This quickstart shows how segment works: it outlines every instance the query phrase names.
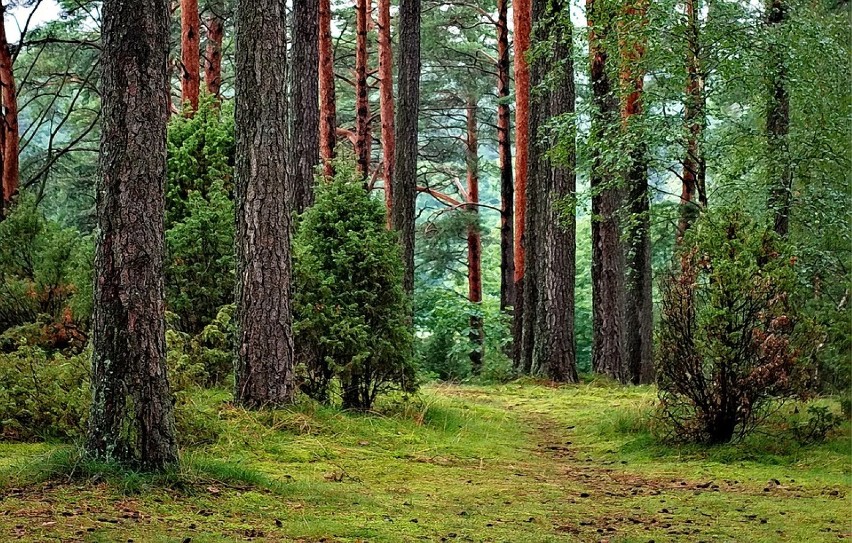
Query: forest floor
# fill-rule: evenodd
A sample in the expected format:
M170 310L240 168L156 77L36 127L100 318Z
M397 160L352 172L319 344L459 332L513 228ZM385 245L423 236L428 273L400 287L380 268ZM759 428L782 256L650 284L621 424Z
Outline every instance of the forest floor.
M191 396L201 416L191 424L205 443L184 447L181 472L158 478L99 470L74 461L75 453L68 446L44 444L0 444L0 541L189 542L249 541L348 542L561 542L570 541L653 542L672 541L822 542L852 539L852 441L848 422L827 443L799 446L783 433L758 435L739 444L706 449L663 446L651 436L654 391L644 387L624 388L595 383L556 388L520 383L489 387L429 385L411 402L387 402L379 414L355 414L309 404L286 410L250 414L226 405L227 392L209 391Z

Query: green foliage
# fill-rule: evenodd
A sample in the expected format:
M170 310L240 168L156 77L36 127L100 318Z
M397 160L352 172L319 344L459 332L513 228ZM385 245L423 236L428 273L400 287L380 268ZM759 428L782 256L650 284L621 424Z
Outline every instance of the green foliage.
M85 431L90 401L89 380L89 352L68 357L60 353L50 354L38 347L24 346L12 353L0 353L0 435L3 439L22 440L57 438L72 438L82 435Z
M181 330L196 334L213 320L219 308L232 302L235 285L234 234L234 207L225 190L221 181L215 181L204 197L199 191L190 191L186 205L186 216L166 232L168 255L166 265L166 284L169 309L178 315Z
M180 329L195 335L214 319L219 308L232 302L235 285L233 182L234 142L233 112L230 107L220 106L209 96L204 96L194 116L175 115L170 121L168 133L168 179L166 193L166 237L168 253L166 268L167 299L169 310L178 315Z
M308 392L319 398L325 396L330 378L336 378L340 384L344 407L369 409L378 394L393 388L411 391L415 388L411 333L409 323L410 302L403 290L401 258L396 235L386 229L384 207L364 190L359 177L348 163L339 162L334 180L317 186L316 202L302 217L294 242L295 259L294 332L298 344L297 351L306 359L300 361Z
M233 348L236 329L236 325L233 320L234 305L226 305L219 310L215 319L198 334L193 336L170 327L166 333L168 350L167 355L168 366L171 372L170 381L173 391L183 391L198 387L213 387L227 385L233 373Z
M483 366L480 378L486 381L505 381L511 377L511 362L506 355L511 340L510 317L499 310L499 301L490 296L479 304L473 304L463 296L453 291L438 288L422 289L417 298L418 311L415 322L418 332L415 345L420 368L426 378L435 378L447 381L459 381L471 378L471 352L480 348L471 338L470 317L481 317L484 327Z
M171 118L168 131L168 176L166 192L166 229L186 218L190 213L190 195L194 191L206 198L210 191L219 192L223 191L230 196L233 190L233 172L235 145L232 107L218 106L212 97L206 95L200 101L199 108L192 117L176 115Z
M55 323L69 329L86 328L92 311L92 265L93 245L91 239L70 228L64 228L43 216L31 198L24 196L0 225L0 332L10 328L40 321L48 325ZM63 346L63 338L57 337L58 346Z
M680 261L663 280L661 317L658 335L657 373L663 412L679 439L722 444L747 433L766 415L774 400L799 392L801 371L815 345L806 323L791 301L796 279L794 260L787 253L787 247L770 230L741 211L725 209L705 215L690 231L680 251Z
M804 421L794 425L792 429L797 440L801 443L811 443L824 442L832 431L838 428L843 423L843 418L833 413L828 405L812 405L807 407L808 418Z

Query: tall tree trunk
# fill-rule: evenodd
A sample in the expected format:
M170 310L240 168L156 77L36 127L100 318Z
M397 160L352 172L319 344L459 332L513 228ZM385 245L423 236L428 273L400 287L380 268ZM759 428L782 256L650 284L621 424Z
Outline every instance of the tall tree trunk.
M508 18L508 0L498 0L497 5L498 12L497 27L497 71L498 75L497 88L498 103L497 111L498 160L500 175L501 207L500 227L501 279L500 308L504 311L515 305L514 252L514 181L512 169L511 110L509 102L510 90L510 60Z
M370 164L370 117L367 75L368 52L367 43L369 0L356 0L356 44L355 77L356 110L355 127L355 152L358 170L366 180L369 174Z
M531 68L531 85L536 88L547 80L547 88L531 102L531 129L536 137L530 148L530 175L528 179L529 200L535 197L535 220L529 222L528 232L535 228L536 251L528 251L528 271L532 263L536 268L537 292L531 373L559 382L577 382L574 329L574 313L576 230L573 202L576 198L576 155L573 131L561 132L559 138L537 136L551 118L573 114L575 107L575 98L572 50L572 29L567 0L533 0L533 23L542 40L553 44L550 58L536 59ZM558 149L558 159L547 156L550 149Z
M331 29L331 9L330 0L319 0L319 88L320 102L319 153L324 165L325 175L329 177L333 176L333 167L332 162L335 156L336 134L336 105L334 67L334 56Z
M686 36L687 54L686 58L687 76L686 91L684 99L684 122L687 136L686 151L683 164L681 196L677 238L679 244L685 233L695 220L702 209L708 205L705 184L705 173L706 169L702 149L703 132L706 121L705 115L704 82L700 60L701 56L699 28L695 0L686 0Z
M207 32L207 39L205 57L205 68L204 75L207 92L216 99L220 98L222 79L222 49L223 45L225 12L224 0L209 0L208 5L209 13L206 24Z
M527 238L525 231L527 207L527 181L530 126L529 104L530 98L530 75L526 56L530 46L532 8L530 0L518 0L513 4L514 38L514 62L516 105L516 141L514 205L514 250L515 264L514 277L515 283L514 338L515 352L514 361L516 370L523 373L529 371L521 357L524 351L522 344L524 301L529 297L524 293L525 261L525 249Z
M787 75L782 42L782 30L787 18L788 8L783 0L768 0L767 11L767 31L770 35L769 66L769 97L767 110L766 129L768 144L769 208L774 217L774 230L779 235L786 236L788 232L792 198L792 170L790 162L788 141L790 120L789 115L789 94L787 88Z
M195 112L198 107L200 87L200 21L198 5L198 0L180 0L181 16L181 29L182 99L183 104L190 104L190 114Z
M393 203L393 181L395 145L394 124L393 61L391 38L391 31L390 0L378 0L378 29L379 63L380 111L383 166L383 179L388 221L388 225L391 225L391 211Z
M395 124L396 144L392 215L393 228L399 232L405 269L404 286L407 293L412 294L414 286L414 252L415 208L418 152L418 129L420 82L420 24L421 0L399 0L399 53L397 105Z
M586 0L586 8L589 31L592 95L593 106L591 136L593 153L590 180L592 195L592 245L593 334L592 357L593 369L622 382L626 379L624 343L625 333L625 264L618 216L624 201L623 189L614 165L605 159L601 151L602 145L613 136L618 127L619 103L613 91L607 68L607 44L614 17L603 0Z
M649 193L646 140L642 132L643 111L644 73L643 63L646 49L645 29L647 25L647 0L633 0L624 7L624 12L619 24L621 49L620 76L622 102L621 107L622 127L626 134L633 133L634 137L627 137L627 154L630 158L626 173L628 208L626 255L625 332L626 369L633 384L652 382L654 373L652 344L653 318Z
M2 188L2 200L0 200L0 208L7 208L18 191L19 185L19 141L18 112L16 88L13 70L13 61L5 30L5 6L0 4L0 47L0 97L2 98L3 116L3 125L0 130L0 134L2 141ZM0 209L1 218L4 210Z
M236 43L235 112L236 142L235 185L237 276L237 348L235 400L238 404L254 408L291 402L294 394L294 364L291 305L291 233L292 191L283 158L287 156L287 119L285 19L284 4L281 0L238 0L236 19Z
M467 203L466 210L470 215L467 235L468 257L468 274L469 300L475 313L470 315L470 338L475 348L470 353L471 366L474 375L478 375L482 368L484 336L483 321L481 314L482 288L481 253L482 248L478 214L479 192L479 167L478 146L477 103L475 97L469 97L466 104L466 121L467 130L466 153L467 181Z
M314 203L314 179L315 169L319 162L319 132L320 126L319 93L319 0L296 0L293 5L292 64L290 68L290 129L289 162L291 181L294 192L292 199L295 211L301 213Z
M166 368L164 277L164 189L166 173L166 127L169 111L162 92L167 83L168 38L170 14L167 0L104 0L102 11L101 85L102 129L97 210L99 230L95 260L95 285L92 327L92 403L86 447L88 454L103 460L126 462L143 469L158 470L178 461L178 453L172 402Z

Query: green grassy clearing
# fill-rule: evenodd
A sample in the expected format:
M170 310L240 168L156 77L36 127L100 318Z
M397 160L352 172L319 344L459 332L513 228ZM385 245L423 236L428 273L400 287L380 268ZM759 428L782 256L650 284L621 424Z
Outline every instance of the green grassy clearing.
M651 436L653 389L625 388L594 382L557 389L528 383L483 387L434 385L408 403L385 403L379 415L348 413L307 403L289 410L249 413L227 405L228 393L217 391L200 392L192 397L200 413L192 428L209 441L184 450L181 470L154 478L82 462L72 447L46 444L0 444L0 540L177 542L254 541L352 542L463 541L489 542L638 541L837 541L852 536L850 498L852 451L848 422L825 444L797 446L780 430L733 445L708 449L662 446Z

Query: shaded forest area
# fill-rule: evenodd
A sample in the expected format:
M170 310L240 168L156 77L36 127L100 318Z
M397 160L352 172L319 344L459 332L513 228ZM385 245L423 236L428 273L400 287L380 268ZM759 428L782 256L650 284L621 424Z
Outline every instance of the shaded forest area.
M389 541L738 540L745 521L757 541L827 541L848 536L852 404L850 184L850 7L843 1L625 0L356 0L14 0L3 2L0 38L0 439L0 536L16 539Z

